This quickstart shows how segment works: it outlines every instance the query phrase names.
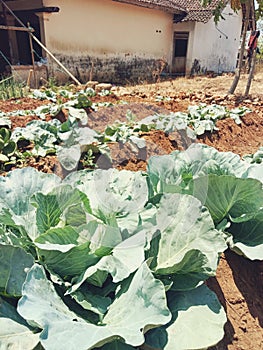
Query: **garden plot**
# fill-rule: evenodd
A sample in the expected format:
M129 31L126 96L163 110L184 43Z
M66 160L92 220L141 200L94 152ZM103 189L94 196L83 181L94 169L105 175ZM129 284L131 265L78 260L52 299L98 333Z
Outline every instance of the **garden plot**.
M118 123L107 122L107 107L100 106L91 119L97 126L92 135L98 137L96 146L78 171L73 167L62 174L63 179L53 174L45 174L23 165L29 165L39 169L39 162L44 163L46 172L54 172L53 164L58 164L56 150L58 139L52 143L53 150L44 154L31 154L27 164L22 161L1 178L1 238L3 274L1 278L1 311L3 326L3 344L14 344L31 350L39 343L46 349L59 349L61 344L68 349L102 349L171 349L206 348L224 340L215 349L235 349L239 346L246 348L261 349L260 325L262 321L260 298L262 285L260 280L262 253L262 171L260 141L262 137L262 119L253 111L243 116L244 109L236 110L238 118L231 118L228 112L222 116L218 111L215 118L204 118L203 129L188 122L189 110L185 109L171 111L175 103L173 98L165 100L158 98L156 104L169 110L173 114L151 114L141 122L145 115L137 116L131 113L120 118ZM112 152L109 169L96 169L96 154L99 142L103 144L128 144L134 147L133 157L127 152L116 165L121 171L114 170L114 152ZM226 129L235 147L251 132L253 139L248 140L244 153L252 154L242 159L232 152L220 152L220 132L226 138ZM75 124L70 109L65 113L63 108L64 119L50 118L56 128L55 135L71 132ZM137 153L146 147L150 139L168 154L159 155L136 158ZM210 108L199 103L193 108L196 117L201 108ZM29 139L29 151L33 153L36 142ZM94 117L103 107L104 119ZM44 123L46 118L34 116L34 120ZM182 135L187 138L189 144L183 144ZM77 116L78 129L83 119ZM149 97L144 106L154 102ZM55 163L44 162L52 157ZM189 330L194 329L194 333L189 337ZM12 128L15 133L15 117ZM106 155L100 152L98 159ZM107 96L108 104L112 96ZM203 141L210 146L201 145Z

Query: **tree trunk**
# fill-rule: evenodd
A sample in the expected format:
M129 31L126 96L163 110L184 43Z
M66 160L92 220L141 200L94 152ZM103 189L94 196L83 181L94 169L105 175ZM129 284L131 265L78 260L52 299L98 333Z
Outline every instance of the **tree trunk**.
M251 65L249 72L248 79L245 92L245 96L248 96L252 82L254 75L255 66L256 62L256 49L253 51ZM251 9L250 7L251 12L252 26L252 30L256 30L256 26L255 11L255 7L254 0L250 0L251 5L250 3Z
M250 89L254 75L254 73L256 62L256 51L254 51L252 57L251 66L248 77L245 93L245 96L248 96L249 94Z
M248 28L250 17L251 1L255 1L253 0L247 0L245 4L246 11L245 12L245 18L243 18L242 38L242 40L239 54L239 58L237 67L235 71L235 75L231 86L228 92L229 94L233 94L238 84L240 78L242 67L244 54L245 50L246 38Z

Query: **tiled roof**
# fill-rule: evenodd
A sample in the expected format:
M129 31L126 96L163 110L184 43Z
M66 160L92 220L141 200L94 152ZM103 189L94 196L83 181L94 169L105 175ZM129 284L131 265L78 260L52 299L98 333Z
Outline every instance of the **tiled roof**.
M124 3L133 4L139 6L150 8L159 8L159 9L173 13L179 13L183 11L185 11L185 7L181 4L176 4L176 1L170 0L112 0L115 1Z
M178 4L179 6L183 4L185 7L187 14L187 16L182 20L185 21L194 21L201 22L205 23L210 20L213 15L213 12L222 0L212 0L210 5L205 6L205 7L201 5L201 1L199 0L174 0L173 2ZM224 0L225 4L228 2Z
M180 6L182 6L183 5L186 9L190 11L203 10L203 9L208 10L214 10L216 7L221 1L222 0L212 0L211 3L212 4L209 4L205 7L204 8L201 4L201 0L171 0L171 2Z
M213 15L213 11L209 10L205 11L204 10L202 11L190 11L187 16L182 20L185 21L193 21L206 23L207 22L211 19Z
M202 6L200 0L112 0L115 1L122 2L150 8L158 8L161 10L170 12L176 14L185 13L186 15L182 21L191 21L206 22L213 16L213 11L222 0L212 0L211 4L205 7Z

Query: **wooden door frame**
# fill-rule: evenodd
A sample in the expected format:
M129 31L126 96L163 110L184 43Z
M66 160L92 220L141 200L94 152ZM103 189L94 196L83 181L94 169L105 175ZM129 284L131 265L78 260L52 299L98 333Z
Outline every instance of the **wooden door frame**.
M186 61L188 52L189 40L190 32L188 31L174 31L173 42L173 48L172 67L172 72L175 74L185 74L186 72ZM183 47L183 51L185 51L182 56L176 56L176 46L176 42L178 39L181 40L185 40L186 42L186 46L185 50ZM176 69L176 57L179 59L180 58L185 58L184 67L183 66L183 71L177 72Z

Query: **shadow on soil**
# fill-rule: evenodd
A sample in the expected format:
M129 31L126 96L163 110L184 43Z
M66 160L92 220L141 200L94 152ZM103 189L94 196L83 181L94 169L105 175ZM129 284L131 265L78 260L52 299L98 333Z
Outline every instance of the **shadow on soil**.
M263 288L263 261L252 261L236 254L228 249L224 254L228 264L232 271L234 282L236 286L242 295L249 309L250 314L256 319L258 319L261 328L263 325L263 306L262 302ZM225 326L225 337L215 346L208 349L210 350L227 350L229 345L233 342L233 337L235 333L233 326L228 318L228 320ZM208 280L207 284L210 289L216 293L220 302L226 310L226 300L222 290L216 278L214 277Z
M223 339L215 346L209 348L209 350L228 350L228 344L231 344L235 333L234 329L229 319L227 319L227 323L225 324L224 331L225 334ZM217 277L212 277L206 282L207 286L216 294L219 300L219 301L226 311L226 300L222 290L216 278Z
M225 254L226 259L233 273L234 280L237 287L243 296L246 302L250 312L253 317L258 319L260 326L263 327L263 306L262 302L263 288L263 261L256 260L252 261L236 254L228 250Z

